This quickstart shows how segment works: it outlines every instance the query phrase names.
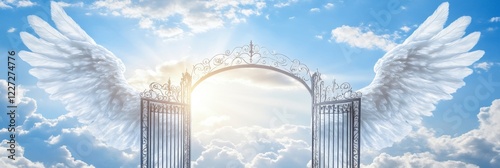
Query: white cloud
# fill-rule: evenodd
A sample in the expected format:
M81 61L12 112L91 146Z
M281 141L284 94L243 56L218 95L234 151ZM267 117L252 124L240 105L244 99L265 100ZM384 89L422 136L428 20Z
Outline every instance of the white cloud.
M71 3L70 3L59 1L60 2L56 2L59 6L64 7L83 7L84 3L83 2Z
M162 38L172 38L181 36L184 32L184 30L180 28L176 27L172 28L162 28L162 27L154 31L154 34Z
M498 29L498 27L488 27L486 30L490 32L494 31Z
M395 144L393 147L384 149L382 153L374 158L372 163L370 163L369 167L416 167L426 167L425 165L432 167L500 167L500 98L493 101L491 106L481 108L478 114L479 127L471 130L461 135L453 137L449 135L436 136L436 132L430 129L423 127L413 132L400 142ZM403 150L406 153L402 155L387 153L395 153L394 150L399 151Z
M40 162L34 162L24 157L25 152L25 148L21 146L18 144L16 144L15 153L15 160L12 160L7 157L8 152L4 152L9 150L10 148L8 143L8 140L3 140L0 145L0 149L3 153L2 157L0 159L0 165L5 168L27 167L32 168L42 168L45 166Z
M171 79L173 83L178 83L182 73L186 71L187 69L191 69L192 66L189 60L181 60L179 61L175 61L165 62L160 64L153 69L136 69L133 76L127 79L128 83L134 87L138 90L143 90L149 88L150 82L165 82Z
M216 14L207 12L205 13L190 13L185 15L182 21L184 24L188 25L192 32L196 33L203 32L204 32L211 29L223 27L224 22L221 17Z
M58 163L51 167L57 168L62 167L60 168L69 167L75 167L90 168L94 168L94 166L93 165L89 165L86 163L80 160L75 159L72 155L67 146L63 145L56 150L59 150L61 153L62 154L58 156L64 158L63 162Z
M316 12L320 12L320 9L318 8L312 8L311 7L310 12L314 12L312 13Z
M397 44L390 40L392 36L387 34L381 35L377 35L373 32L369 30L365 31L361 30L361 28L357 27L352 27L344 25L336 28L331 31L332 36L331 39L335 39L336 43L346 43L354 47L370 49L377 48L387 51L391 49Z
M500 22L500 17L492 17L492 19L491 17L489 21L492 22Z
M292 16L287 19L291 20L295 19L295 16Z
M7 31L8 33L12 33L16 31L17 30L13 27L9 28Z
M153 21L151 19L147 18L144 18L140 19L139 23L139 27L145 29L152 28L153 24Z
M199 156L191 156L195 158L194 167L306 167L310 159L310 127L294 125L284 125L273 129L254 126L237 128L229 127L224 127L213 130L208 130L200 132L194 134L194 140L198 143L194 143L193 148L202 150L197 152Z
M369 165L362 165L361 167L377 168L392 167L443 167L466 168L478 168L478 166L460 161L449 160L443 161L436 161L434 155L427 152L422 153L415 153L417 154L406 153L402 156L391 156L385 153L383 153L375 158L373 162Z
M11 8L13 8L11 6L6 4L5 2L1 1L0 2L0 9Z
M328 3L323 6L325 9L330 9L334 7L334 4L332 3Z
M228 23L237 23L244 22L247 17L260 15L262 9L266 7L266 2L258 0L236 1L223 1L219 0L203 1L133 1L108 0L100 0L93 3L93 8L100 9L102 14L107 15L111 14L117 16L121 16L127 18L138 19L140 28L148 29L163 38L175 38L180 37L185 34L206 32L206 31L223 27ZM170 31L165 33L166 29Z
M289 6L294 3L298 2L298 0L288 0L284 2L280 2L273 5L275 6L273 7L280 8L284 7Z
M138 161L138 154L121 155L123 152L130 153L130 151L121 151L105 145L93 137L90 132L80 125L76 118L66 115L60 116L55 119L47 119L40 113L48 113L53 111L38 112L35 99L24 96L28 91L21 86L17 88L17 103L16 128L16 158L15 162L5 157L0 158L0 164L3 167L93 167L92 165L99 167L137 167ZM5 141L10 134L5 128L0 131L0 140L3 142L0 145L0 150L6 151ZM6 95L7 87L7 82L4 80L0 80L0 95ZM7 97L2 96L0 99L0 105L3 107L7 106ZM8 120L0 116L0 125L7 125Z
M404 27L399 28L406 33L410 30L411 30L411 28L407 26L402 26Z
M13 6L21 8L24 7L30 7L38 4L29 0L8 0L6 1L0 1L0 8L12 8Z
M315 35L315 38L321 40L323 39L323 36L321 35Z
M473 68L478 69L480 69L486 72L496 63L490 62L481 62L479 63L475 63L473 66Z
M36 3L32 2L29 0L20 0L22 1L18 1L16 5L18 7L30 7L36 5Z

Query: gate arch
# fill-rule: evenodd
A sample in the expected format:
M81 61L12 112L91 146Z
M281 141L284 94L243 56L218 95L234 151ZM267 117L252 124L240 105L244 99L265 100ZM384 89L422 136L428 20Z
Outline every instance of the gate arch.
M311 76L309 68L307 66L296 59L293 60L282 54L271 51L264 47L261 47L250 42L250 44L235 48L232 50L227 50L225 53L216 55L211 58L206 58L200 63L194 65L191 73L193 82L192 90L194 90L201 82L210 77L221 72L242 68L257 68L275 71L293 78L305 86L312 96L312 90L311 85L306 82L311 82Z
M150 83L150 89L141 93L141 167L190 167L191 119L191 92L203 81L216 74L226 71L243 68L257 68L275 71L293 78L301 83L309 92L311 96L311 118L312 142L311 151L312 167L359 167L360 149L360 121L361 93L353 92L349 83L336 83L335 79L329 86L322 80L319 72L311 73L308 67L296 59L292 60L286 56L251 43L222 53L206 59L199 63L194 65L191 73L186 72L182 74L181 82L177 85L173 85L169 79L166 84Z

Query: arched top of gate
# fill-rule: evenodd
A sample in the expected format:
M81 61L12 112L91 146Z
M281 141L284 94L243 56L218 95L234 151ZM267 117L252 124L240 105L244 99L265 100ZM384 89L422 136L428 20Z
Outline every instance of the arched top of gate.
M208 77L212 75L226 70L238 68L262 68L269 69L280 72L293 78L294 78L300 82L311 92L311 79L312 75L308 67L297 59L291 59L284 55L252 43L251 41L249 44L229 50L224 53L215 55L211 58L206 58L200 63L194 65L191 75L192 75L193 89L200 83Z

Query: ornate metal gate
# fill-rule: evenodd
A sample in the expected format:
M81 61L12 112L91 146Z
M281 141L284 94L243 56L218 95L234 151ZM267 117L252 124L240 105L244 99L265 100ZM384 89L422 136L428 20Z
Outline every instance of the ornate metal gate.
M152 83L149 90L142 93L141 98L141 167L178 167L189 168L191 160L190 155L191 130L190 94L200 83L209 77L224 71L240 68L258 68L272 70L294 78L306 87L312 98L312 117L311 121L312 135L312 168L335 167L359 167L360 150L360 120L361 94L353 91L348 83L337 84L334 80L333 85L325 86L318 72L311 74L308 67L297 60L292 60L284 55L270 51L263 47L259 47L250 43L250 44L230 50L194 65L191 73L184 73L179 87L172 85L170 80L165 84Z
M141 167L181 167L190 168L190 144L191 140L190 109L190 99L191 77L188 73L184 73L181 82L179 86L172 85L170 80L165 84L151 83L150 89L141 94Z
M358 92L353 92L349 83L337 84L334 80L333 85L325 86L318 72L312 75L313 96L312 115L312 168L349 167L359 168L360 150L360 120L361 94Z

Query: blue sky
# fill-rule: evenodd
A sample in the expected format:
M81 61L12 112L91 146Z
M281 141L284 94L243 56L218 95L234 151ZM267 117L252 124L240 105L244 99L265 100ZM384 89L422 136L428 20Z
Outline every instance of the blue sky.
M82 3L61 2L65 10L96 42L109 50L122 60L127 69L124 75L131 84L141 91L149 82L180 78L180 73L204 59L251 42L299 60L312 69L326 75L327 79L350 82L356 91L371 83L374 76L373 67L378 59L393 45L403 42L443 1L384 0L375 2L362 0L352 1L323 1L301 0L266 1L251 0L245 1L207 1L203 3L194 1L109 1L86 1ZM193 94L193 128L196 141L193 145L193 166L202 167L229 164L250 167L285 167L288 159L296 161L295 165L305 168L309 160L310 130L310 99L306 90L296 82L282 75L260 70L237 70L217 75L203 83ZM484 56L470 67L475 71L464 80L466 85L453 94L451 100L439 101L431 117L424 117L422 124L401 141L388 148L362 153L363 166L379 167L414 166L433 165L439 167L492 167L500 165L500 135L498 130L500 110L500 94L500 60L499 56L500 22L499 1L478 1L472 2L450 1L447 25L461 16L472 16L472 21L466 32L481 32L480 40L472 50L485 50ZM18 136L19 148L23 153L22 160L12 162L2 155L0 164L51 167L59 164L68 167L79 167L86 166L137 167L139 154L130 149L121 151L95 139L75 117L69 115L61 102L49 99L49 95L36 86L37 79L29 74L30 65L18 58L16 65L17 83L24 92L19 123L20 130L25 130ZM36 15L54 25L50 20L50 6L49 2L8 0L0 2L0 52L28 50L20 40L19 33L23 31L34 33L25 19L29 15ZM370 38L362 39L339 36L333 33L347 34L346 30L353 31ZM227 158L209 160L200 158L213 158L216 153L225 153ZM4 128L0 133L0 140L8 136ZM226 137L228 131L243 139ZM1 116L3 126L7 121L5 116ZM6 68L1 68L0 73L6 75ZM6 148L3 142L0 147Z

